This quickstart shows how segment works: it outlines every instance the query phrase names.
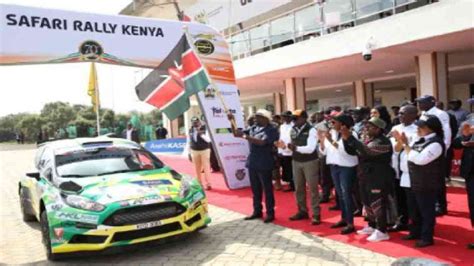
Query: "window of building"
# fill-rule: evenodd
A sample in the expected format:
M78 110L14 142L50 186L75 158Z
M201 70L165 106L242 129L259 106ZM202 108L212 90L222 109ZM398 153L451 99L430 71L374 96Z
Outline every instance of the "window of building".
M269 33L269 23L265 23L257 27L250 29L250 42L252 54L259 53L257 52L265 51L269 48L270 44Z
M271 22L271 36L270 38L272 46L274 45L279 46L279 44L285 43L290 40L292 44L293 43L294 21L294 14L290 14L283 17L277 19Z
M321 9L319 5L312 5L296 12L295 13L295 25L296 37L305 40L312 36L317 36L322 26Z
M346 23L350 22L354 20L353 13L353 5L352 1L348 0L328 0L324 6L325 21L328 27L336 26L339 24Z
M380 13L381 12L393 9L393 4L394 6L393 0L356 0L355 2L356 6L357 18L361 18L369 16Z

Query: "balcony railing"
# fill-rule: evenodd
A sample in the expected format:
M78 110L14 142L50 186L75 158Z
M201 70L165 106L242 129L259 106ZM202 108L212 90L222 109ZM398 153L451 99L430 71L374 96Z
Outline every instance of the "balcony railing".
M437 1L435 0L320 0L315 2L298 8L231 35L226 38L230 46L231 52L234 60L236 60L267 51L331 33L389 16L426 5Z

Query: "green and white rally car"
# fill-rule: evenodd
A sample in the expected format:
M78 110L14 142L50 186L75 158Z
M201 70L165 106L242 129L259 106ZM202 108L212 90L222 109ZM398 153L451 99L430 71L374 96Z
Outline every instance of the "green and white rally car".
M109 247L130 245L195 231L207 226L211 221L207 212L207 202L204 191L197 180L178 173L163 164L159 159L136 143L122 139L100 137L52 141L39 146L35 160L36 172L26 174L19 183L19 192L21 208L24 221L38 220L41 225L42 237L48 259L55 260L65 253L102 250Z

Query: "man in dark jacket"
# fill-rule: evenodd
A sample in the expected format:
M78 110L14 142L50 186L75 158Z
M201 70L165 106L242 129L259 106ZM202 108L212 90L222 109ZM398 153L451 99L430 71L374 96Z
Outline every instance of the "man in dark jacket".
M124 130L122 134L123 136L123 138L133 141L139 144L140 143L138 131L133 127L131 123L128 123L127 127L128 128Z
M231 123L232 131L235 137L246 139L250 147L250 153L247 158L246 167L248 168L250 177L250 183L253 195L253 213L249 216L245 217L244 220L260 219L263 215L262 204L263 192L265 195L265 203L267 215L263 223L271 223L275 218L274 208L275 204L272 180L272 173L275 163L273 153L274 144L278 139L278 131L275 127L271 125L271 121L272 117L270 112L261 108L256 112L255 117L256 123L246 130L235 128L235 124ZM233 120L234 118L232 113L228 113L229 120Z
M461 136L459 136L454 140L452 145L454 149L463 149L463 155L461 160L461 164L460 173L461 177L465 178L465 181L468 199L468 203L470 214L471 226L474 227L474 125L470 125L466 122L463 122L461 126ZM474 249L474 243L470 243L468 246L469 249Z
M392 180L396 174L391 166L392 145L389 139L384 135L384 131L386 124L382 119L374 117L367 122L366 129L369 138L366 143L359 141L347 130L341 131L342 138L344 139L344 148L348 154L357 155L359 159L358 172L359 185L362 201L366 210L369 223L364 229L357 231L358 234L370 235L367 240L373 242L388 240L389 236L387 232L387 214L389 199L393 194Z

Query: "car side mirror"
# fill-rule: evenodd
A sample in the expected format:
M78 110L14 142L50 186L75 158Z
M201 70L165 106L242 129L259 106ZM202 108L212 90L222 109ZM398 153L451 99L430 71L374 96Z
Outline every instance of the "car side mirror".
M52 181L52 173L51 169L48 169L46 170L44 175L47 180Z
M32 173L26 173L26 176L33 178L37 180L41 179L40 178L40 176L39 172L34 172Z

